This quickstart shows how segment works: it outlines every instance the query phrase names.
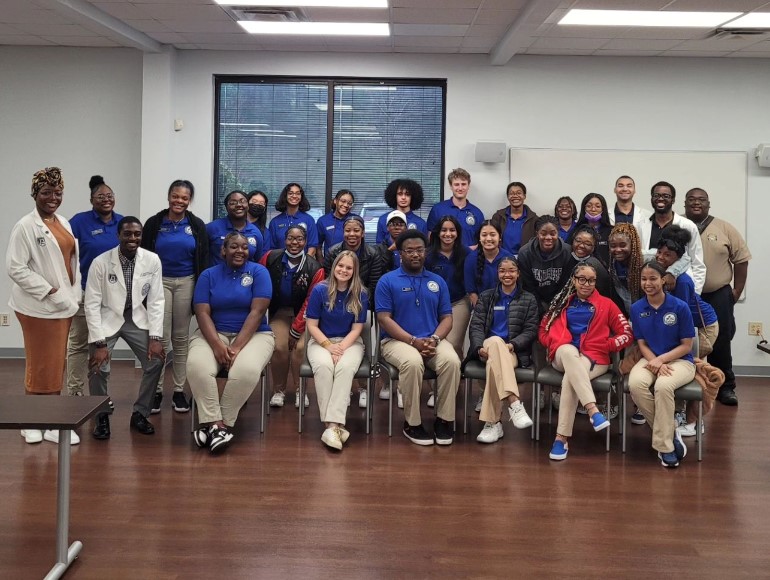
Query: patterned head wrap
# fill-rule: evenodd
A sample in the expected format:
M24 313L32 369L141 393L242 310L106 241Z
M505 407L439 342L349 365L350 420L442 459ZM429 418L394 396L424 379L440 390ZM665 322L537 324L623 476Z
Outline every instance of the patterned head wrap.
M31 189L32 197L35 197L46 184L56 187L62 187L63 189L64 184L60 169L57 167L47 167L36 172L33 176Z

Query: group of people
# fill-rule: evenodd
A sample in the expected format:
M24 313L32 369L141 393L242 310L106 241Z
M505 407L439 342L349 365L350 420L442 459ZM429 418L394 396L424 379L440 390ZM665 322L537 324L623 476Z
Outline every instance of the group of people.
M355 374L365 354L363 338L371 311L379 325L381 358L399 370L398 406L404 409L403 433L412 443L449 445L454 439L455 399L464 360L485 361L488 376L477 406L483 426L477 441L491 444L503 436L503 402L516 429L532 425L521 398L513 369L533 365L535 342L543 345L548 361L564 375L558 406L559 421L550 459L566 459L578 405L596 432L608 428L613 409L597 405L590 380L608 370L611 354L637 346L641 357L628 378L636 409L631 421L652 427L652 444L664 466L675 467L687 451L682 438L698 427L685 422L676 430L673 391L694 378L692 340L698 331L714 346L708 360L726 374L718 399L726 405L738 404L729 345L735 331L732 309L745 284L750 252L735 228L709 214L708 193L696 187L685 194L686 217L674 213L675 187L661 180L651 188L652 214L634 204L634 179L622 175L615 183L616 204L611 210L602 194L586 194L579 207L568 196L557 200L553 215L538 216L526 203L526 184L513 181L506 189L507 206L488 219L467 199L472 178L461 168L448 175L451 197L432 206L426 222L416 212L423 204L422 186L410 179L395 179L385 188L385 200L392 210L379 219L376 244L366 243L364 220L354 212L354 192L342 189L333 197L331 211L315 222L302 186L288 183L274 205L279 213L267 224L268 195L261 191L231 191L224 199L226 215L207 224L188 210L195 191L189 180L173 181L167 193L168 206L142 224L137 218L115 213L115 192L97 175L89 183L92 209L67 220L56 212L62 200L63 180L57 167L36 172L31 186L36 210L20 220L11 233L6 267L14 283L10 302L21 323L27 355L26 392L58 395L66 365L68 394L83 394L86 380L91 394L108 394L110 354L119 337L125 339L145 369L129 425L142 434L155 431L148 417L162 408L165 356L173 354L173 410L183 413L191 408L183 389L187 382L197 404L200 427L194 434L196 444L218 454L231 443L238 414L270 361L273 391L269 405L283 407L290 376L296 391L295 406L310 405L298 395L298 367L305 356L313 370L325 446L341 451L351 434L344 428ZM419 409L425 366L437 373L436 387L427 404L437 409L432 433L424 426ZM110 438L109 412L98 415L93 435L98 439ZM21 432L29 443L57 439L57 433ZM221 396L215 380L224 373L228 378ZM367 407L366 389L359 389L358 405ZM382 388L380 398L391 397L390 389ZM189 335L193 313L198 327Z

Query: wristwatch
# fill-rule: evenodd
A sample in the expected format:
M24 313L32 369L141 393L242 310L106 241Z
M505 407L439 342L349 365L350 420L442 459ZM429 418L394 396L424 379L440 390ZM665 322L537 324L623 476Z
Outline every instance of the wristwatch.
M436 346L438 346L442 340L438 335L434 334L429 337L434 340L436 342Z
M107 342L103 340L101 341L97 341L93 343L95 348L106 348L107 346Z
M160 342L162 339L162 337L158 336L151 336L153 335L149 336L149 340L154 340Z

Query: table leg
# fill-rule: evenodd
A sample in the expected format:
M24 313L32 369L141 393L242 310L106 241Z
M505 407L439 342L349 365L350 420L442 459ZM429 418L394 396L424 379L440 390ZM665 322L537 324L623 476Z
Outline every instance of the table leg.
M71 430L60 430L59 434L58 463L57 508L57 562L50 570L44 580L55 580L61 578L67 569L77 556L82 548L82 542L76 541L68 548L68 535L70 486Z

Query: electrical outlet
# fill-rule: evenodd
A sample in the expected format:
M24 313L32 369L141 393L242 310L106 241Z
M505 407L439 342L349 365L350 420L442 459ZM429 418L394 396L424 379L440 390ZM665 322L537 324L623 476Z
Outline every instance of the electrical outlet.
M10 318L8 313L0 313L0 326L9 326L10 324Z
M751 336L761 336L763 331L763 326L761 322L749 322L748 327L748 334Z

